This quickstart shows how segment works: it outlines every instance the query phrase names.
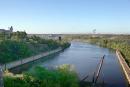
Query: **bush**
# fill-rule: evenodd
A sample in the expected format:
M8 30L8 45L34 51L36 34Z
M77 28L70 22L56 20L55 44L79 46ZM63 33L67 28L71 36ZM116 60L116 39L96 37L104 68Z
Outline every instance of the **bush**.
M78 85L78 81L76 73L70 69L69 65L65 65L61 67L65 67L63 68L59 67L55 70L50 70L50 71L44 68L40 67L36 67L34 68L29 72L24 73L24 74L23 78L17 77L13 77L5 76L4 81L5 83L3 84L6 84L5 87L79 87Z
M5 40L7 41L2 41L0 44L0 56L1 54L0 59L0 63L5 63L16 60L27 57L31 55L31 51L28 47L26 43L22 42L15 41Z
M90 42L96 44L101 45L99 46L106 47L112 49L116 49L120 50L128 64L129 66L130 64L130 44L127 43L127 41L123 41L119 39L120 40L116 39L112 39L114 40L104 38L102 39L100 38L96 39L92 38L94 39L90 39Z
M29 57L29 56L36 55L42 52L50 51L58 48L61 47L64 49L70 46L70 44L66 42L60 42L52 40L46 40L39 37L34 36L30 38L32 39L27 42L23 41L11 40L3 40L0 44L0 64L2 64L17 60L18 60Z

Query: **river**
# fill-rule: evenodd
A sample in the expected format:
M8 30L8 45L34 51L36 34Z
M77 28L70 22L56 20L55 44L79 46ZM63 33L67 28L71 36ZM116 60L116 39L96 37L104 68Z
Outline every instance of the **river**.
M72 42L70 47L65 50L64 51L57 54L52 55L47 57L45 57L41 59L36 61L37 62L30 65L24 65L24 67L28 67L28 68L24 70L28 70L32 67L38 65L48 68L53 68L59 65L66 64L70 64L74 66L76 71L78 74L79 78L83 78L84 76L89 75L89 78L85 81L92 81L93 72L95 72L99 63L99 60L100 62L102 56L105 55L105 57L103 65L98 82L103 82L103 81L108 85L105 87L126 87L126 82L124 74L121 67L119 63L116 55L115 52L110 50L106 48L104 48L94 45L86 43L76 42ZM12 70L16 70L16 68ZM21 69L20 67L19 70ZM18 68L17 69L18 71Z

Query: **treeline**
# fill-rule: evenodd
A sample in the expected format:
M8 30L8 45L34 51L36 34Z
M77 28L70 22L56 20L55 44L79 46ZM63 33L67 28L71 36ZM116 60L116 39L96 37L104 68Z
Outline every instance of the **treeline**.
M44 68L40 67L36 67L31 70L31 71L23 73L24 74L14 75L10 73L5 73L4 78L4 85L5 83L4 87L79 87L78 78L76 73L71 68L70 70L70 65L63 65L54 70L48 70Z
M54 49L59 47L66 48L70 46L70 45L71 44L66 41L62 40L58 40L46 39L41 38L34 35L35 36L30 36L32 37L28 38L27 42L31 42L33 44L43 44L48 46L49 47L51 48L49 49Z
M27 37L27 36L26 32L15 32L11 34L10 38L6 38L0 37L2 38L4 38L0 40L0 64L2 64L13 61L22 59L28 57L32 56L33 55L39 54L39 53L48 51L53 50L60 47L64 49L70 46L70 44L69 43L62 40L63 41L48 39L43 39L39 37L35 36Z
M100 45L100 46L109 48L113 49L117 50L116 49L120 50L125 59L129 66L130 66L130 45L128 40L126 40L118 38L115 39L105 38L94 37L94 38L89 39L89 43L90 41L91 43Z

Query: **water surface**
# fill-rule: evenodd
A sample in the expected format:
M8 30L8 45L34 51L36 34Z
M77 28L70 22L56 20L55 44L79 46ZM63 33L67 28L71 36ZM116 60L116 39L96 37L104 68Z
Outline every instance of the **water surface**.
M74 66L76 71L77 72L80 79L87 75L89 75L89 79L88 77L87 81L92 81L92 78L93 74L96 70L100 60L103 55L105 55L105 57L101 73L100 74L100 78L99 76L98 82L102 82L104 81L107 85L107 87L126 87L126 83L123 72L119 63L116 55L115 52L110 51L109 49L100 47L95 45L93 45L86 43L76 42L72 42L70 47L65 50L64 51L54 55L49 56L39 60L34 64L49 68L53 68L59 65L66 64L70 64ZM29 68L31 68L30 66Z

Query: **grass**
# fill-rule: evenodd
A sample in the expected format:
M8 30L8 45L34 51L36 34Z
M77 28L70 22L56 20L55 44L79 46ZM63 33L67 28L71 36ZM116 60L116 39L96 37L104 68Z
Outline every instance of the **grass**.
M9 74L5 74L4 79L4 81L5 87L79 87L77 74L71 69L70 70L70 65L63 65L59 67L56 68L58 69L52 70L48 70L42 67L34 67L32 70L21 75L15 75Z

